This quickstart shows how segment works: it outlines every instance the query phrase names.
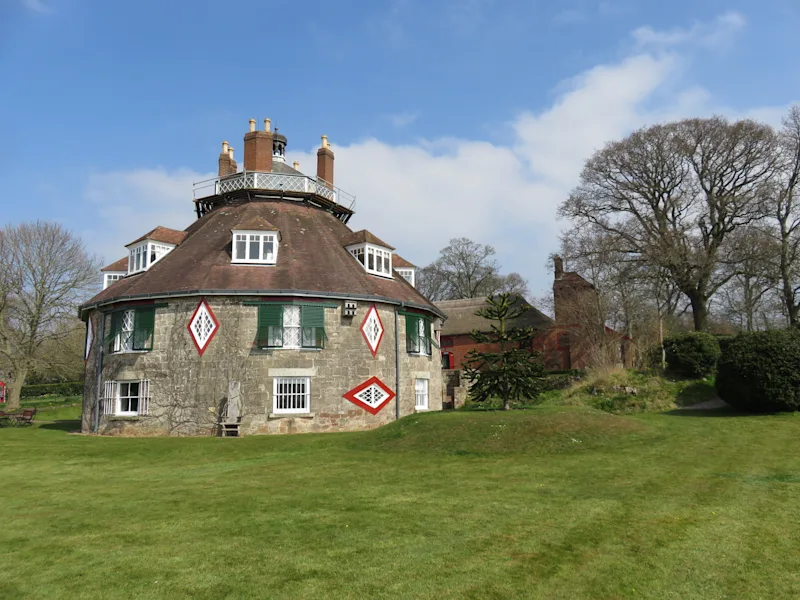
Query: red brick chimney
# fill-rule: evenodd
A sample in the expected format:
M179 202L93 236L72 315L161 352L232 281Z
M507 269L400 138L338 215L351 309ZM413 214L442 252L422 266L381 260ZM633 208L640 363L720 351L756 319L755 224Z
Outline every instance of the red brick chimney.
M563 260L560 256L556 255L553 257L554 265L554 279L558 280L562 279L563 275Z
M270 128L270 119L264 119L264 131L256 131L255 124L255 119L250 119L250 130L244 137L244 170L251 171L271 172L273 160L273 134Z
M233 157L233 148L229 146L228 141L223 141L222 146L222 150L218 160L218 176L221 177L233 174L237 172L238 166Z
M327 136L323 134L321 146L317 152L318 161L317 170L317 178L323 180L332 189L334 181L334 154L330 148Z

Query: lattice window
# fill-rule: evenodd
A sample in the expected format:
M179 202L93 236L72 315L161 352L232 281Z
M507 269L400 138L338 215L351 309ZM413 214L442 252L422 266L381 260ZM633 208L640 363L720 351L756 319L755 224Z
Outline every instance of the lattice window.
M220 326L211 310L204 298L198 306L188 325L189 332L201 356Z
M120 330L114 340L114 352L131 352L133 345L133 338L135 315L135 310L129 310L123 312L121 320Z
M307 413L310 412L310 378L306 377L275 377L273 387L273 412L277 414Z
M372 378L346 393L343 397L366 410L372 414L376 414L396 395L387 386L376 377Z
M415 379L415 408L419 410L428 410L428 400L429 380L425 379Z
M283 310L283 348L301 348L301 307L286 305Z
M382 337L384 333L384 329L376 308L373 304L367 313L361 328L362 333L373 356L377 354Z
M368 387L354 395L356 398L374 408L378 406L388 397L388 393L374 383Z

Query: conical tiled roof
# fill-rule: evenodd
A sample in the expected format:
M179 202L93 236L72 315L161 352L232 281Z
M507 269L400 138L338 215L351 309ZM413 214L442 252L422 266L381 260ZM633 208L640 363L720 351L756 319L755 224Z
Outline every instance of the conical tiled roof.
M327 211L301 203L285 201L258 201L222 207L200 218L185 230L185 237L179 245L146 271L122 279L84 304L83 309L129 299L201 294L270 295L300 295L382 300L424 309L441 315L437 308L400 276L391 279L368 274L344 247L353 234L347 226ZM231 230L254 220L262 220L279 232L281 237L276 266L231 265Z

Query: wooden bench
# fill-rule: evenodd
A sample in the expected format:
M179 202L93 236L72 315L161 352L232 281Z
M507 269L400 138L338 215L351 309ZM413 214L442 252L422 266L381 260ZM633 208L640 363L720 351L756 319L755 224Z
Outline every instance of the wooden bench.
M9 420L8 424L15 426L22 427L28 425L32 425L37 412L36 407L31 409L24 409L22 413L14 413L5 415Z

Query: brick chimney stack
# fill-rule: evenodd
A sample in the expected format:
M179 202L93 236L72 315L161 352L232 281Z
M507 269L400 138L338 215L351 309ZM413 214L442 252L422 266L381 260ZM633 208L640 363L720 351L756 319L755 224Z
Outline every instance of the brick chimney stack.
M332 188L334 181L334 154L330 148L327 136L323 134L321 146L317 152L318 161L317 170L317 178L322 180Z
M273 160L273 134L270 128L270 123L269 119L265 119L264 131L256 131L256 123L255 119L250 119L249 126L249 131L244 137L244 169L250 171L271 172Z
M218 176L221 177L233 174L237 172L238 166L233 158L233 148L229 146L228 141L222 141L222 150L218 160Z
M553 259L554 263L554 268L555 274L554 278L557 280L563 279L563 260L560 256L556 255Z

